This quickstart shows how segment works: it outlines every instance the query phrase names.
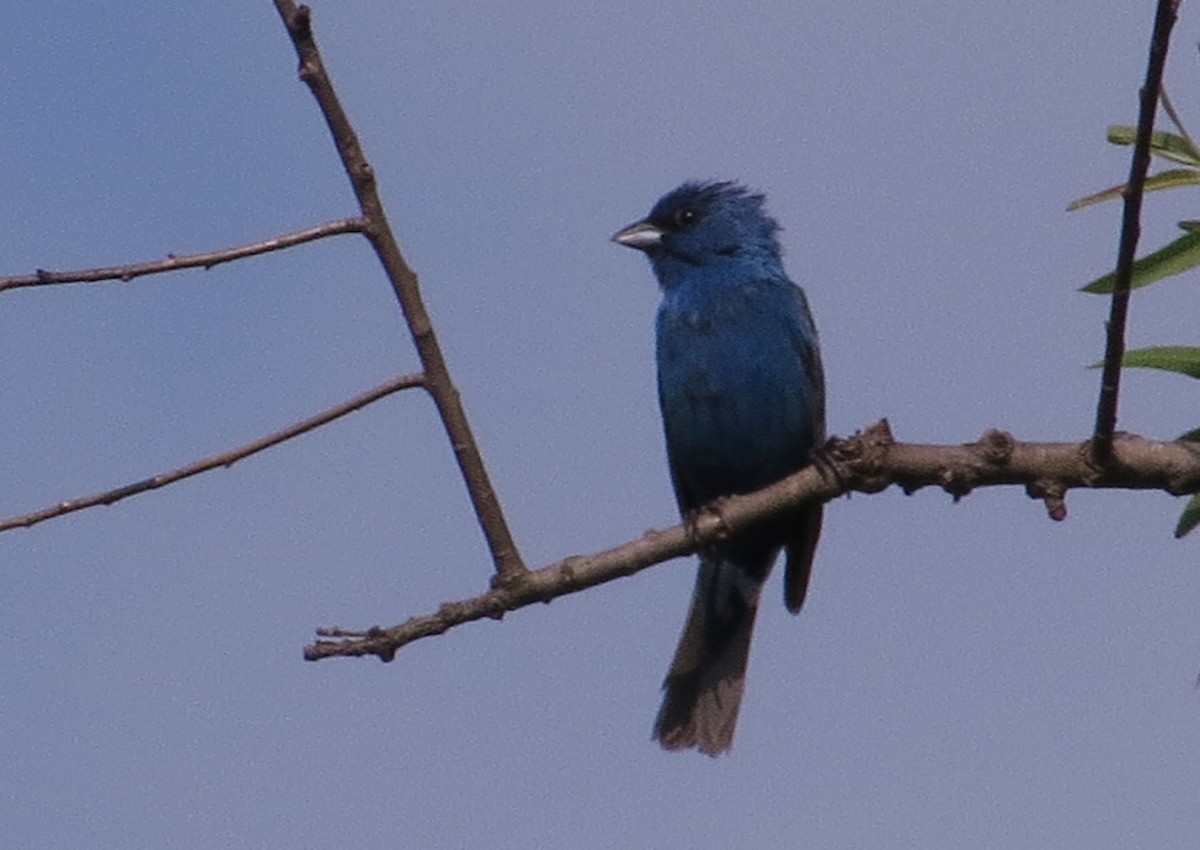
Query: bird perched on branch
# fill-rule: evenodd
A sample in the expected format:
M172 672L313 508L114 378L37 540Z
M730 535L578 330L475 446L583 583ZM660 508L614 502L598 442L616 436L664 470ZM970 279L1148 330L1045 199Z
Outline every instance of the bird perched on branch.
M656 321L658 388L670 472L679 508L685 519L719 497L759 490L802 468L825 437L824 381L815 329L803 291L786 276L776 235L779 227L764 209L764 197L731 182L686 182L660 199L647 217L617 232L613 241L646 253L663 294ZM798 613L804 600L823 515L817 504L703 549L689 615L664 685L665 696L654 726L654 737L668 750L694 747L713 757L730 749L742 695L752 631L762 587L781 549L788 553L783 595L789 612Z

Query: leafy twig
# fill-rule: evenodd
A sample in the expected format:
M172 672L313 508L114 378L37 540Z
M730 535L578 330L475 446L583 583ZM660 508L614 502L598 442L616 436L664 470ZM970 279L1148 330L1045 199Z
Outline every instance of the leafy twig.
M1113 460L1113 439L1117 418L1121 365L1125 347L1125 332L1133 267L1140 230L1140 213L1150 159L1150 145L1170 36L1180 0L1159 0L1153 30L1145 81L1141 90L1138 127L1124 207L1115 282L1110 309L1103 371L1091 452L1093 462L1100 467L1107 467Z

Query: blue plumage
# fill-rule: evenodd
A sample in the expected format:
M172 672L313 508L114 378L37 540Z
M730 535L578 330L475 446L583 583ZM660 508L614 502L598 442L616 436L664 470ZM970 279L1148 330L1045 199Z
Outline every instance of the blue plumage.
M680 511L685 517L719 497L758 490L802 468L825 436L824 385L816 333L803 292L784 273L775 221L763 210L764 198L734 183L685 183L659 200L647 218L616 233L613 241L646 252L663 293L656 324L659 397L671 476ZM811 507L703 551L690 613L664 686L665 696L655 724L655 736L667 750L694 747L714 756L730 748L742 694L751 635L762 586L780 550L786 547L785 604L794 614L802 606L821 523L821 506Z

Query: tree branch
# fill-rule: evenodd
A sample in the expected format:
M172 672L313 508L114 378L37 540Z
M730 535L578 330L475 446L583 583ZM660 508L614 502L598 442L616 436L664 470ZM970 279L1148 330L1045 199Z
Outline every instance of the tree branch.
M287 248L334 235L363 232L366 222L361 217L328 222L302 230L250 244L206 253L178 256L169 254L166 259L121 266L64 272L56 272L39 269L32 275L0 278L0 291L36 286L116 280L127 282L142 276L196 267L208 269L223 263Z
M434 614L414 617L398 625L355 631L332 627L317 629L318 640L304 649L305 659L313 661L333 656L376 656L390 662L398 649L414 641L481 618L501 619L505 613L633 574L658 563L695 552L704 545L730 536L803 504L825 501L850 492L874 493L896 484L908 494L927 486L940 487L958 500L980 486L1024 485L1029 496L1043 501L1052 520L1065 519L1065 492L1074 488L1158 489L1178 496L1200 490L1200 445L1186 442L1159 442L1122 434L1113 442L1113 462L1101 470L1091 463L1089 443L1021 443L1005 432L989 431L977 442L963 445L924 445L895 443L885 419L847 440L829 442L818 463L756 493L722 499L700 512L693 522L646 533L642 538L590 555L574 556L503 582L482 595L441 605Z
M394 378L368 391L281 430L234 449L198 460L169 472L101 493L62 502L31 513L0 520L0 533L16 528L31 526L43 521L87 508L112 504L133 495L151 491L215 468L232 466L235 462L314 429L398 391L425 385L422 374L410 374Z
M418 278L405 261L391 229L376 186L374 171L366 158L353 127L341 105L314 40L309 8L287 0L275 0L275 5L289 33L299 59L299 76L311 91L325 119L367 225L364 232L381 263L397 297L421 361L427 388L435 403L472 502L473 508L490 550L498 577L505 580L520 576L526 570L510 532L447 367L419 289Z
M1113 434L1116 426L1121 368L1125 347L1125 334L1133 267L1140 230L1140 216L1145 184L1150 162L1150 145L1170 37L1180 0L1159 0L1153 30L1145 81L1140 92L1140 105L1137 133L1126 190L1115 280L1110 307L1103 371L1091 452L1095 463L1101 467L1112 461Z

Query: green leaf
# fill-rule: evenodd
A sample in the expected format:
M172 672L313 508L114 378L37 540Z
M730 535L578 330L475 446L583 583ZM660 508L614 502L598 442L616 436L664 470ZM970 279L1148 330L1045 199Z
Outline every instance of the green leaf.
M1076 199L1069 204L1066 209L1069 213L1085 207L1110 200L1114 200L1123 196L1127 184L1119 184L1085 197Z
M1160 346L1126 351L1122 360L1122 368L1151 368L1175 372L1200 379L1200 347L1186 346ZM1104 365L1098 362L1095 367Z
M1178 437L1176 441L1200 442L1200 428L1196 428L1185 433Z
M1189 533L1198 525L1200 525L1200 494L1194 494L1179 518L1174 534L1176 539L1180 539Z
M1200 229L1195 222L1181 222L1180 226L1187 232L1181 237L1153 253L1136 261L1133 266L1131 289L1136 289L1188 270L1200 264ZM1107 294L1112 292L1115 284L1115 271L1097 279L1082 287L1081 291L1096 294Z
M1200 166L1200 154L1184 136L1156 130L1151 136L1151 153L1171 161L1186 165ZM1109 126L1106 139L1111 143L1119 145L1133 145L1136 140L1136 128L1124 125Z
M1145 185L1145 191L1156 191L1160 190L1200 184L1200 171L1189 168L1178 168L1164 171L1147 178ZM1127 184L1120 184L1086 197L1075 200L1068 205L1067 211L1074 211L1087 206L1122 197L1125 193Z
M1147 178L1145 185L1145 191L1155 191L1192 185L1200 184L1200 171L1190 168L1176 168L1159 172Z

